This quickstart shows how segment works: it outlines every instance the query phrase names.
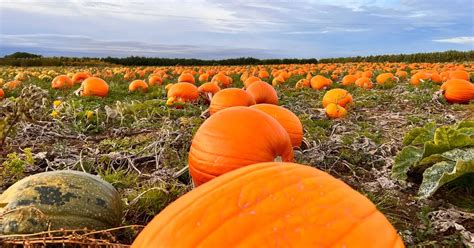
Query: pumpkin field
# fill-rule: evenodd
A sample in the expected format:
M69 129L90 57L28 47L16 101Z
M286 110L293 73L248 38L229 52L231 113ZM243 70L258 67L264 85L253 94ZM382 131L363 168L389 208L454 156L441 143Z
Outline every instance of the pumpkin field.
M474 62L437 63L371 62L251 65L167 66L126 66L113 64L29 67L0 66L0 247L332 247L473 247L474 240Z

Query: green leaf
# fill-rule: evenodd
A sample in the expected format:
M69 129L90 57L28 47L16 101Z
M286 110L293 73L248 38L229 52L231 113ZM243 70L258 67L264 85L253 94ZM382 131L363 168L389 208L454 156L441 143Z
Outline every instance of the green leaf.
M418 166L422 166L431 165L445 160L445 158L440 154L434 154L432 155L431 155L422 159L421 160L417 165Z
M474 120L467 120L459 122L459 124L457 124L457 129L468 128L474 128Z
M400 151L395 159L395 162L392 171L391 177L396 180L404 182L407 178L407 173L410 169L410 167L417 163L420 159L421 159L423 150L414 146L406 146Z
M449 127L441 127L435 130L434 141L429 141L424 144L423 158L428 157L431 155L441 153L457 148L467 147L474 146L474 138L472 138L468 135L461 133L456 129Z
M413 145L424 145L422 144L428 141L433 140L435 131L436 129L436 124L434 123L429 123L422 127L414 128L407 133L404 138L403 143L404 146Z
M423 174L423 179L419 189L418 194L420 198L425 198L429 197L435 193L437 189L438 189L445 184L454 180L462 176L470 173L474 173L474 153L472 148L469 155L465 154L463 156L471 156L471 160L458 160L457 162L449 161L444 161L437 163L431 167L425 170Z

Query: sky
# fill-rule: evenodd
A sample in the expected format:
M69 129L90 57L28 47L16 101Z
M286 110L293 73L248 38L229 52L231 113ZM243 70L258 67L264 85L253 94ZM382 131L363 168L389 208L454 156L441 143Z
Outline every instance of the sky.
M60 0L0 0L0 57L18 51L37 53L45 56L112 57L138 56L155 57L217 59L241 57L272 58L319 58L459 50L474 50L474 0L363 0L359 1L343 0L245 1L228 1L205 0L182 1Z

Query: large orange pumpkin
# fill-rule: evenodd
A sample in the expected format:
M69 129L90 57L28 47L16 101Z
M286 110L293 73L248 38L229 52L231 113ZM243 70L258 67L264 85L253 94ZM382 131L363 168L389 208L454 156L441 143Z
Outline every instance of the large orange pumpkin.
M474 84L468 81L460 79L451 79L446 82L441 86L441 90L444 91L444 96L447 102L452 103L468 103L472 100L474 99Z
M53 79L51 83L51 87L54 89L64 89L71 88L74 84L72 80L66 75L59 75Z
M342 85L347 86L349 86L355 83L358 78L356 75L346 75L342 80Z
M250 107L256 109L263 111L268 114L277 120L283 127L288 133L293 146L294 147L300 147L302 142L303 136L303 127L300 120L294 113L287 109L276 105L270 104L257 104Z
M293 150L289 135L283 127L273 118L269 115L258 110L245 107L232 107L218 112L210 117L200 126L193 139L189 154L189 169L195 185L200 185L218 176L241 167L256 163L273 161L280 156L283 161L292 161L293 157Z
M315 89L319 90L329 86L332 84L332 80L329 79L325 77L320 75L315 75L317 76L312 77L310 81L310 84L313 89Z
M175 102L191 102L197 100L199 96L198 88L193 84L186 82L180 82L182 83L177 83L170 86L168 91L167 94L168 99L167 101L167 105L171 105Z
M244 90L237 88L228 88L219 91L214 95L211 102L209 111L211 115L221 110L229 107L238 106L250 106L256 103L255 102L254 98L248 93Z
M344 107L348 104L352 103L353 99L351 94L346 90L338 88L334 89L332 89L326 92L324 96L323 97L322 104L323 102L323 107L326 107L328 104L333 103L337 104L343 107Z
M191 191L169 205L151 221L139 235L132 245L132 248L173 247L187 248L192 247L352 247L379 248L404 248L403 242L392 225L370 200L340 180L318 169L300 164L271 162L251 165L225 174Z
M97 77L87 77L82 83L82 91L81 95L84 96L94 96L105 97L107 96L109 91L109 87L107 83L102 79Z
M395 76L391 73L381 73L376 77L376 81L378 84L382 84L392 82L392 83L395 82Z
M148 86L146 82L142 80L133 80L129 85L129 91L132 92L137 91L135 90L140 90L142 92L146 92L148 90Z
M462 79L467 81L471 80L470 79L469 73L463 70L455 70L457 71L450 72L449 75L449 79Z
M276 91L273 86L265 82L261 81L256 81L258 82L254 82L247 87L246 91L254 98L256 103L266 103L278 105L278 96Z

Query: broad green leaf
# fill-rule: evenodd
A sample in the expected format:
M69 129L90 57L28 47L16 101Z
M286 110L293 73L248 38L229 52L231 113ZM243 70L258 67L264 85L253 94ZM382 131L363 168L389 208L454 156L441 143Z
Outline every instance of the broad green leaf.
M436 129L436 124L434 123L429 123L422 127L414 128L407 133L404 138L403 143L404 146L413 145L424 145L422 144L428 141L433 140L435 131Z
M417 165L418 166L423 166L430 165L446 160L441 154L433 154L429 156L422 159L421 160Z
M456 162L449 161L445 161L437 163L431 167L425 170L423 174L423 179L419 189L418 194L421 198L425 198L429 197L435 193L437 189L438 189L445 184L454 180L462 176L470 173L474 173L474 158L467 161L463 160L460 160ZM474 155L471 151L471 156L474 156Z
M428 157L433 154L439 154L457 148L467 147L474 146L474 139L468 135L461 133L456 129L448 127L441 127L435 130L434 141L429 141L424 144L423 158Z
M474 160L474 147L470 147L470 148L459 149L455 149L445 152L442 154L440 155L444 158L448 160L455 161L464 160L462 161L467 161Z
M400 151L395 159L395 162L392 171L391 177L396 180L401 181L406 181L407 177L407 173L413 165L417 163L421 158L422 154L422 149L418 148L414 146L406 146Z
M462 134L464 134L470 136L474 136L474 128L472 127L464 127L462 128L458 128L457 131Z
M457 129L468 128L474 128L474 120L467 120L459 122L459 124L457 124Z

